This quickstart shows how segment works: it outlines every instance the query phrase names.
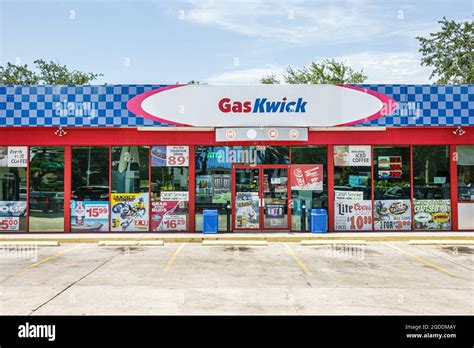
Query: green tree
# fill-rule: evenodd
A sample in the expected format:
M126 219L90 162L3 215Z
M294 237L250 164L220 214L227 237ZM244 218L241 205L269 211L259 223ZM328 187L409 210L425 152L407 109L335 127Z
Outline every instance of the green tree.
M355 71L350 67L341 62L339 62L334 59L326 59L320 62L313 62L308 66L296 69L294 69L289 66L287 67L286 72L283 77L286 84L354 84L363 83L367 78L367 76L363 74L363 71ZM281 82L274 75L270 75L262 78L260 82L266 84L276 84Z
M428 37L415 37L420 43L420 52L423 56L420 63L425 66L429 66L433 68L430 78L437 77L436 83L441 84L474 84L474 22L468 21L458 23L453 20L449 21L444 16L442 21L437 22L442 25L441 30L435 33L430 33Z
M89 83L94 80L103 75L99 73L86 73L68 69L66 65L61 65L53 61L47 62L41 59L33 61L36 66L36 70L30 70L27 65L18 65L8 62L5 67L0 66L0 84L5 85L23 85L44 84L51 85L55 84L60 85L80 85Z

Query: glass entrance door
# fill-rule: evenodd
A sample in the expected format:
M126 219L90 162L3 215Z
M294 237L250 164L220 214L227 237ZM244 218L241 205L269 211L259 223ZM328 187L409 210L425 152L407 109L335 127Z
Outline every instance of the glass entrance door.
M289 192L288 183L288 166L234 166L233 213L233 224L234 230L289 230L288 197Z
M234 229L260 229L260 208L261 203L260 196L260 168L236 168L234 176L235 177L234 204Z
M264 229L288 229L288 168L263 168L263 225Z

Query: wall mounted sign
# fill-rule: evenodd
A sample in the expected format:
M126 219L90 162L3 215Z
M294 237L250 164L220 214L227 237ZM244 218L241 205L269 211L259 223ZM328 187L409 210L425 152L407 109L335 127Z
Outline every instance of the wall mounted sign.
M351 125L370 121L392 113L398 104L390 97L374 91L358 87L345 85L313 85L301 84L296 85L172 85L146 92L135 97L127 103L127 108L133 113L155 121L184 126L219 127L230 127L293 126L297 127Z
M216 128L215 133L216 141L220 142L233 141L308 141L308 128L253 128L241 127L243 128Z

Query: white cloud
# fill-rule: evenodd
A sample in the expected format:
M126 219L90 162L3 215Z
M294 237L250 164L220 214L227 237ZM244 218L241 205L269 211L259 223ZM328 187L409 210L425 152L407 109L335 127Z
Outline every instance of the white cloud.
M213 84L258 84L261 78L268 75L275 74L277 78L281 78L283 74L284 68L275 66L268 66L264 67L236 70L228 71L210 76L206 82Z
M361 0L315 1L288 0L268 1L259 0L251 1L233 1L191 0L188 9L184 10L184 20L202 25L207 25L253 37L269 39L297 44L332 43L349 43L373 40L390 36L411 37L416 33L425 33L427 27L433 28L433 23L413 22L397 18L399 5L392 9L388 3L376 5L372 2Z
M344 56L334 57L338 61L343 61L352 68L357 71L362 69L368 77L366 83L425 83L429 83L430 69L420 65L420 57L416 54L409 52L363 52ZM279 66L269 65L267 66L238 70L227 71L210 76L207 80L208 83L217 84L253 84L258 83L263 76L274 74L281 80L285 70L285 66Z
M337 60L343 61L348 65L355 70L363 70L368 77L367 83L430 83L429 78L431 73L431 69L420 65L420 56L411 52L363 52L334 58Z

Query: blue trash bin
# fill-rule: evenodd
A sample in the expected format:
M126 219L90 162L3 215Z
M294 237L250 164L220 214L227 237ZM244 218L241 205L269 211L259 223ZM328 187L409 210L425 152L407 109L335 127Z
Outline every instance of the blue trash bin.
M203 233L208 234L214 234L218 233L218 211L216 210L211 210L205 209L207 210L203 210Z
M327 232L328 227L327 218L327 213L326 209L322 209L316 208L318 209L311 209L311 232L316 233L323 233Z

